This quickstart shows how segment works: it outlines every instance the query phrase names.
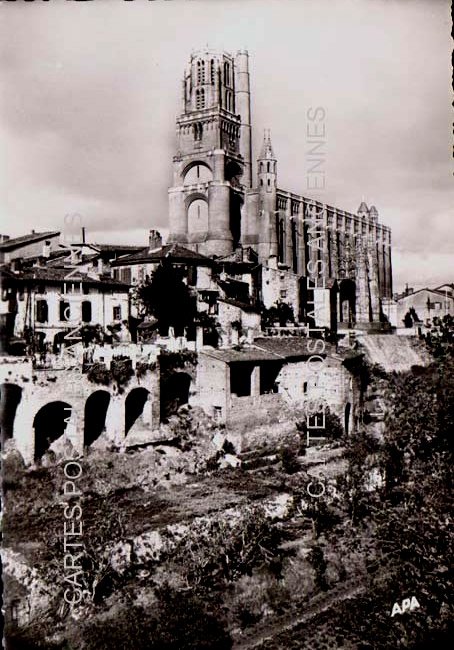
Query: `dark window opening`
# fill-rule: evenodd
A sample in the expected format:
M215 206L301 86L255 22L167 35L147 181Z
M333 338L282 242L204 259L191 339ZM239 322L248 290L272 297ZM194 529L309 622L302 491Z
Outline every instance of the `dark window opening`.
M265 394L278 393L278 386L277 377L281 369L281 364L272 362L270 363L265 363L260 366L260 394Z
M161 419L165 419L174 413L183 405L188 403L189 399L189 392L192 379L188 373L182 372L174 372L165 379L161 381L161 391L160 395L161 409Z
M81 311L82 321L86 323L87 323L91 322L92 318L92 306L90 301L84 301L82 302Z
M70 320L70 306L69 302L64 301L60 301L59 306L59 317L60 321L66 321Z
M48 305L46 300L38 300L36 303L36 318L37 322L42 323L46 323L48 320Z
M231 394L239 397L251 395L251 379L254 366L252 364L242 363L237 363L230 366L230 388Z

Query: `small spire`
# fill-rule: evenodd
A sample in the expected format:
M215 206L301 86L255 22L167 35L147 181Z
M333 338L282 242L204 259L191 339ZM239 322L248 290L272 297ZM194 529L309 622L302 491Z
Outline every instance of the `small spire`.
M271 140L270 129L264 129L264 137L260 154L259 159L270 159L275 160L274 152L272 146Z

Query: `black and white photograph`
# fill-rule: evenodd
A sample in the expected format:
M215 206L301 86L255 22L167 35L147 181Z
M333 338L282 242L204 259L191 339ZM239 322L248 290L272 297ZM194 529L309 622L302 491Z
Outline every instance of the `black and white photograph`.
M3 643L6 650L446 650L454 640L454 457L454 214L451 2L445 0L0 0L0 294L1 560Z

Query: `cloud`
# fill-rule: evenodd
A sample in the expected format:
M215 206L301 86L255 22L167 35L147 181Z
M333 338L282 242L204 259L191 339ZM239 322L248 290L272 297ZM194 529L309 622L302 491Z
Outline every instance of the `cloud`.
M207 45L231 51L247 46L250 52L254 152L259 152L263 128L270 128L278 161L278 186L305 195L307 164L306 110L319 105L326 109L326 192L318 198L354 212L362 199L377 206L381 220L393 230L395 283L399 286L421 276L421 253L425 254L439 274L446 274L454 236L451 142L450 22L448 2L363 1L339 0L330 3L330 12L318 0L220 1L106 3L99 0L93 3L53 3L39 10L36 5L12 3L2 8L3 34L0 55L2 93L0 134L5 152L1 170L3 209L8 234L18 235L34 227L59 228L66 213L80 212L89 232L105 231L107 238L167 226L167 191L172 179L172 157L175 151L175 118L180 110L180 82L191 49Z

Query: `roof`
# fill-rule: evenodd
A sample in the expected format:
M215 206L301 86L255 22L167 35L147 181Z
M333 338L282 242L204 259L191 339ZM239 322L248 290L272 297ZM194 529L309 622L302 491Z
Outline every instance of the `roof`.
M400 296L396 299L397 302L401 301L407 298L412 298L417 294L424 291L435 294L436 296L440 296L444 298L446 298L446 296L445 291L440 290L436 289L432 289L425 287L427 288L422 288L415 291L406 295L405 294ZM449 294L448 297L450 298Z
M60 235L60 231L48 231L39 233L33 232L22 236L7 240L1 243L0 244L0 251L6 251L13 250L17 248L49 238L52 238Z
M106 244L90 243L85 245L98 250L101 252L129 251L134 252L138 252L143 250L143 246L139 245L133 245L111 244Z
M259 347L287 359L317 355L323 356L334 351L332 344L325 342L325 347L323 352L319 352L319 347L315 345L316 338L298 337L259 337L254 340L254 344ZM312 349L308 349L308 344L312 342Z
M251 345L235 349L234 348L224 349L203 350L202 353L225 363L263 361L277 361L282 360L279 356Z
M20 281L28 282L32 281L53 283L56 282L60 283L65 281L70 282L77 282L81 281L88 284L97 285L107 285L127 290L129 290L129 285L115 280L109 276L104 276L97 278L90 275L77 269L46 267L32 267L15 274L15 280Z
M122 266L148 262L149 263L158 262L164 259L175 260L182 263L205 265L207 266L213 263L211 259L201 254L195 252L178 244L170 244L150 251L148 246L133 254L125 256L112 262L112 266Z
M308 350L307 346L310 341L314 342L316 339L297 337L293 338L263 337L259 337L254 340L254 344L238 348L203 350L202 353L225 363L270 361L281 362L292 359L305 358L315 355L324 356L333 352L335 348L330 344L325 342L325 351L321 353L315 350Z
M357 212L358 214L361 212L369 212L369 210L365 202L363 201L362 201L359 207Z

